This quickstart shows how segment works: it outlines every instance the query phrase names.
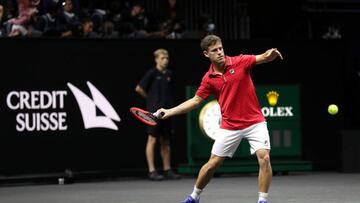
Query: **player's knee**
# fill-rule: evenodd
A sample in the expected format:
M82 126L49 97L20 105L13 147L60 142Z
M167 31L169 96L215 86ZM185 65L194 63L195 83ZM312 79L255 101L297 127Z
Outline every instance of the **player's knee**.
M264 162L269 163L270 162L270 158L269 154L266 154L263 159L264 159Z
M212 171L217 169L220 165L219 163L213 161L209 161L206 165L206 169L209 171Z
M259 161L260 167L268 168L270 165L270 158L269 154L265 154L264 156L259 157Z
M212 171L216 170L217 167L215 166L217 165L211 162L209 162L205 165L205 169L208 171Z

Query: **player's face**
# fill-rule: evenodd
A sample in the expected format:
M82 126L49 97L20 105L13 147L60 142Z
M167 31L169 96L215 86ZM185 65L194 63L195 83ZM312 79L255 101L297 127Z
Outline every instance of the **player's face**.
M169 61L169 56L165 54L160 54L155 60L158 67L163 68L161 69L165 69L168 65Z
M213 45L209 46L208 50L206 51L204 51L204 55L210 59L210 61L216 63L221 64L226 62L226 60L222 44L219 40L218 42L217 42Z

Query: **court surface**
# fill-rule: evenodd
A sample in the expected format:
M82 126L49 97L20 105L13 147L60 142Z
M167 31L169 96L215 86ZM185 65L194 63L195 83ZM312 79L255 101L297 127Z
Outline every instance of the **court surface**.
M43 184L9 185L0 187L0 203L177 203L181 201L187 193L191 192L195 181L194 177L190 176L180 180L153 182L147 180L143 178L121 178L106 180L76 182L72 184L59 185L55 184ZM270 203L286 203L290 202L297 203L315 203L319 202L344 203L360 203L360 173L328 173L303 173L274 176L270 192ZM202 194L201 199L201 203L256 203L257 199L257 176L254 174L245 174L241 175L222 175L213 179Z

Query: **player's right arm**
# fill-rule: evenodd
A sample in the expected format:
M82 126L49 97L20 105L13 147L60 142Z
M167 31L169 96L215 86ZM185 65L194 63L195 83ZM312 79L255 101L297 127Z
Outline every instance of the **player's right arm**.
M168 109L164 109L162 108L157 111L158 115L159 113L159 116L162 111L164 114L161 119L165 119L175 115L183 114L188 112L194 109L200 105L202 103L203 99L199 96L195 95L194 97L182 103L175 107Z

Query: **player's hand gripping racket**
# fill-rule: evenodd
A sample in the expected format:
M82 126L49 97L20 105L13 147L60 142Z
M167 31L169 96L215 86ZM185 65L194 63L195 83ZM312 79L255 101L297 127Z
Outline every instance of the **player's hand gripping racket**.
M164 114L164 112L161 112L160 115L156 114L157 113L152 113L137 107L132 107L131 106L130 111L136 118L145 123L152 126L156 125L160 117L161 118Z

